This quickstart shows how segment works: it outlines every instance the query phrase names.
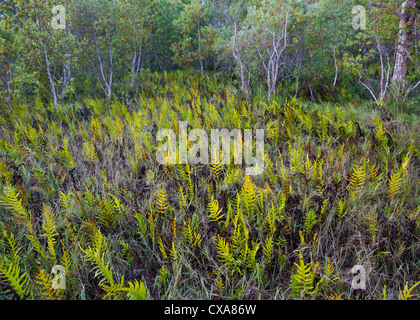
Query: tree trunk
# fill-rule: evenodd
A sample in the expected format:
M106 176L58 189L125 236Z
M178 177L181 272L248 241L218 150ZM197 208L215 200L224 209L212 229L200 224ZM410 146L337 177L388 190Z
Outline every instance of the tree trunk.
M42 44L44 55L46 62L47 72L48 78L50 82L51 90L53 97L54 105L57 112L58 113L59 111L57 99L57 95L53 78L50 70L50 66L49 59L45 43L42 43Z
M399 93L404 95L407 90L406 75L407 77L407 70L409 59L409 53L407 49L407 45L409 42L409 35L413 30L414 26L414 22L418 13L418 9L415 1L405 1L402 5L402 9L400 13L399 29L398 38L398 42L396 47L394 73L393 71L392 84L395 91Z

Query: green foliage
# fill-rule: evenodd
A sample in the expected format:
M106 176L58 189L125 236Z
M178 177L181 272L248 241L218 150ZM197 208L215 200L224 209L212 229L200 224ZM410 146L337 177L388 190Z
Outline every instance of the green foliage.
M155 89L136 93L136 104L92 98L70 104L60 104L60 114L49 114L41 102L31 106L17 104L13 120L0 119L0 234L1 298L56 299L183 299L188 298L255 299L353 299L345 266L363 257L365 263L371 266L368 285L374 298L415 297L418 287L409 288L417 282L418 271L415 267L415 249L419 218L418 132L415 118L407 122L398 112L392 122L382 118L382 110L371 110L369 105L309 105L299 99L263 101L241 99L230 80L216 74L201 76L190 72L151 73L147 85ZM162 127L179 130L179 115L191 126L198 125L207 131L216 128L269 128L265 135L264 172L256 176L245 175L245 167L238 164L208 165L176 164L164 166L156 162L155 132ZM59 264L64 267L66 274L66 290L52 290L52 267ZM388 284L384 294L384 274L397 269L400 275Z

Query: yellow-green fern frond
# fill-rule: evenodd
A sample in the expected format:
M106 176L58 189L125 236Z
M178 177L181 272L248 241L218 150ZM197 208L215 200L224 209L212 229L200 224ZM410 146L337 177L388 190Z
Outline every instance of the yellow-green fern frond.
M42 229L43 229L45 233L40 236L47 238L47 242L48 250L49 252L53 262L55 263L57 262L57 258L55 250L56 238L58 235L56 226L54 221L53 214L53 213L50 208L43 204L43 220Z
M298 252L299 256L299 264L294 263L297 268L296 272L291 278L291 283L292 289L294 293L301 297L307 294L311 295L315 293L320 283L319 281L315 288L314 283L314 279L317 271L318 263L316 263L313 267L312 262L306 263L304 261L301 252Z
M52 276L53 275L46 273L48 272L44 269L39 269L38 273L37 273L35 282L37 285L37 290L38 294L42 300L56 300L61 298L61 296L60 292L53 289Z
M148 294L146 285L141 281L136 280L133 282L128 282L128 287L122 287L118 288L119 293L120 292L124 292L126 293L126 297L130 300L145 300L148 298Z
M27 238L30 242L34 248L35 252L37 252L41 257L44 261L45 264L47 264L49 259L46 253L37 236L37 235L33 229L32 223L30 222L27 223L28 232L26 235Z
M160 213L162 215L170 208L169 204L167 200L168 194L167 196L166 188L163 186L157 193L156 198L157 196L156 205L156 212Z
M179 184L178 192L179 200L179 204L181 208L185 208L187 205L187 199L184 191L182 186Z
M404 179L402 172L398 171L393 171L390 176L388 188L389 197L392 199L393 198L401 191L403 182L403 177Z
M10 210L16 220L23 222L24 221L28 221L29 217L28 213L25 209L22 203L22 199L19 199L19 195L11 185L6 185L8 186L4 186L3 191L5 195L4 196L0 196L0 204L4 206L6 209Z
M419 285L420 285L420 281L418 282L412 286L413 287L408 288L408 283L406 283L404 289L399 293L398 300L407 300L410 298L416 296L410 293L414 290L414 288Z
M337 211L338 219L340 220L347 214L348 210L349 209L345 209L345 203L343 199L338 199L337 204Z
M95 273L95 277L101 276L99 284L104 284L106 283L112 286L116 285L113 277L113 273L110 266L110 262L105 262L105 253L101 252L100 248L94 246L87 249L80 248L85 255L85 261L92 263L94 266Z
M270 237L266 240L265 245L263 248L264 260L269 264L272 258L273 254L273 249L274 245L272 237Z
M207 211L208 211L210 220L216 223L219 227L220 229L221 225L221 219L223 218L224 214L222 213L222 209L219 209L219 204L217 200L216 200L212 197L209 203L208 202Z
M29 279L26 273L22 273L19 264L19 259L12 261L8 263L1 257L0 264L0 277L5 282L11 286L15 292L19 295L19 299L27 298L27 297L32 295L32 289L30 284Z
M245 209L247 213L251 213L255 209L258 198L257 190L256 186L252 180L250 176L245 176L245 178L241 192L241 200L243 203L245 207Z
M353 172L350 178L350 182L349 189L350 190L352 194L354 194L360 189L364 186L366 178L366 172L363 165L356 165L356 163L353 167Z

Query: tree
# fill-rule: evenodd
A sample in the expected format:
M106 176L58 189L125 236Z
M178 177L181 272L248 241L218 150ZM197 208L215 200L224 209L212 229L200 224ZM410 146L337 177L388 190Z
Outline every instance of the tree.
M33 60L35 56L44 61L45 65L40 65L46 72L51 94L56 111L58 112L58 100L64 98L71 83L71 76L72 64L77 58L77 47L75 39L68 27L70 23L71 19L66 20L67 24L65 29L54 29L51 23L53 16L52 10L56 4L51 1L46 0L37 2L29 1L16 1L16 7L23 20L15 21L17 37L19 37L20 49L20 54L28 64L27 68L36 68L40 61ZM69 1L62 1L66 6ZM42 75L42 72L37 73Z
M278 78L280 67L285 64L285 51L289 44L288 30L290 19L290 6L284 1L268 0L264 0L259 7L254 6L249 9L247 18L245 22L246 27L249 31L249 35L250 41L264 70L268 89L268 101L274 93Z
M213 44L214 36L212 28L208 26L208 12L209 8L200 0L192 0L190 4L185 4L184 9L179 16L174 22L175 26L179 29L182 36L182 40L174 43L171 47L175 54L174 59L177 63L185 66L189 66L191 62L197 61L199 62L201 75L204 73L204 61L211 53Z
M395 64L392 79L392 84L394 88L394 92L398 93L397 97L400 95L406 98L406 96L420 84L419 80L415 85L409 86L406 79L408 70L409 60L413 60L409 50L415 40L414 31L416 24L416 19L418 18L420 10L420 1L408 0L401 4L401 11L398 12L399 18L399 30L397 39L397 43L395 51Z

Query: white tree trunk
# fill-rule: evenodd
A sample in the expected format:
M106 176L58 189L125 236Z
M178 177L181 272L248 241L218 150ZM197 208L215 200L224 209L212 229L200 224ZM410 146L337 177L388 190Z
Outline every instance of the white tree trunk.
M408 89L406 81L407 71L409 59L409 53L407 50L408 34L411 30L413 28L416 17L418 13L416 9L416 1L406 1L402 4L402 8L400 14L399 27L398 40L396 48L395 57L395 63L394 70L392 78L392 84L395 90L402 95L406 94Z
M104 92L109 99L111 98L112 80L113 75L112 60L112 50L110 45L109 52L109 75L108 80L105 75L100 52L99 47L97 42L97 38L94 26L93 31L94 41L97 53L98 60L99 62L99 67L103 82L104 82L105 88L103 87L101 82L100 79L98 79L101 86Z
M44 42L41 43L43 49L45 60L46 61L47 73L51 88L51 90L53 98L54 105L57 112L59 112L57 97L57 95L56 91L53 77L51 73L50 66L49 58L46 46Z

